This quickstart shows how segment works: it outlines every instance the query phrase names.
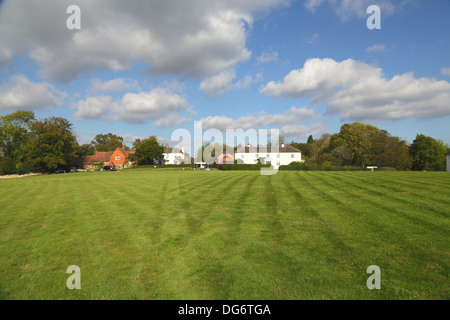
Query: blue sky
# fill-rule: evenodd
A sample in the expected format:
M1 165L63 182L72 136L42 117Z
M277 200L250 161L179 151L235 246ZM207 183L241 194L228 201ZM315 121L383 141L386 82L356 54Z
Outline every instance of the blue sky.
M33 110L38 117L61 116L71 120L80 143L89 143L96 134L110 132L123 136L130 147L134 139L157 135L163 143L177 144L169 141L173 131L179 127L193 131L194 121L202 121L203 128L232 129L266 129L277 128L287 141L305 142L310 133L317 139L324 133L336 133L343 123L356 121L373 124L411 142L418 132L450 143L450 2L445 0L422 1L418 0L383 1L329 0L290 1L284 0L205 1L201 0L181 1L37 1L2 1L0 11L0 116L21 109ZM365 11L370 4L381 7L381 30L369 30L365 24L369 16ZM69 30L66 26L68 5L79 5L81 12L81 30Z

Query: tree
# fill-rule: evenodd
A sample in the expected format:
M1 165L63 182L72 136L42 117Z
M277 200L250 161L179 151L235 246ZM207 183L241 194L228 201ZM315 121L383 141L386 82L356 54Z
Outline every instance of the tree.
M142 142L140 138L136 138L132 145L133 145L133 148L136 149L142 144Z
M379 130L381 131L375 134L370 137L371 152L372 156L372 161L374 165L385 167L393 167L399 170L403 170L410 169L412 164L412 159L411 159L406 141L402 140L398 137L392 136L385 130Z
M85 144L81 145L77 144L74 147L74 157L77 157L84 158L88 156L96 154L95 153L95 147L91 144Z
M346 146L351 150L353 157L353 164L358 165L364 166L369 164L373 161L371 151L371 142L370 137L381 130L376 127L371 125L367 125L362 123L354 122L356 123L342 125L339 133L337 137L330 137L330 145L336 145L336 143L341 143Z
M48 172L54 171L58 168L67 168L73 158L73 153L76 142L76 137L72 130L72 124L66 119L58 117L52 117L39 121L34 121L29 123L30 131L30 136L26 144L27 166L31 165L34 170Z
M353 155L349 147L344 145L341 145L333 149L332 153L336 158L339 162L339 164L344 166L346 165L350 165L353 157Z
M96 135L94 139L91 143L97 151L113 151L117 148L118 148L122 147L123 143L123 137L110 133L106 134L100 134Z
M412 158L412 166L414 170L440 171L444 171L446 167L446 148L443 142L427 136L420 134L418 134L409 149L410 154Z
M152 136L147 139L142 140L140 145L138 146L134 155L132 158L133 160L137 160L140 165L144 165L153 164L155 159L163 159L164 146L159 144L156 136Z
M19 111L0 117L0 155L7 157L8 169L12 169L11 162L15 168L20 167L24 160L25 156L25 151L24 147L29 137L29 125L31 121L35 119L34 113L30 111L17 110Z
M314 141L312 134L311 136L310 134L307 140L307 143L310 144L312 144Z

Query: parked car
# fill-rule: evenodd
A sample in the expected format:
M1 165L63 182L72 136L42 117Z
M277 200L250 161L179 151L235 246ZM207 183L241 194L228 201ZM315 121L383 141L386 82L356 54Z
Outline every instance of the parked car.
M104 166L103 169L103 171L116 171L116 168L113 166Z
M62 173L66 173L67 172L63 169L59 169L54 173L58 174Z
M76 167L72 167L70 170L70 172L77 172L78 171Z

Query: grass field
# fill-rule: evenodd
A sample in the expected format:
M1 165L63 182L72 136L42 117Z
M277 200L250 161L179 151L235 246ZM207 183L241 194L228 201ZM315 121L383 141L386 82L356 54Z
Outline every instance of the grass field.
M76 173L0 180L0 298L5 299L449 299L449 254L450 174L443 172L308 172L281 171L276 176L262 176L256 171L182 171L157 169L114 172ZM74 264L81 268L81 290L68 290L66 268ZM377 264L381 269L381 290L368 290L366 268Z

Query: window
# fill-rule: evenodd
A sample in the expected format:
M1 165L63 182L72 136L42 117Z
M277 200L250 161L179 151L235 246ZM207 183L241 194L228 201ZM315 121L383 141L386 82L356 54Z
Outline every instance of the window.
M294 158L295 156L295 154L291 154L291 158Z
M267 154L266 157L269 158L269 154Z
M258 158L258 154L256 154L256 158Z
M277 158L280 158L280 154L277 154Z
M120 156L116 156L115 159L115 160L120 161L121 157L120 159Z

